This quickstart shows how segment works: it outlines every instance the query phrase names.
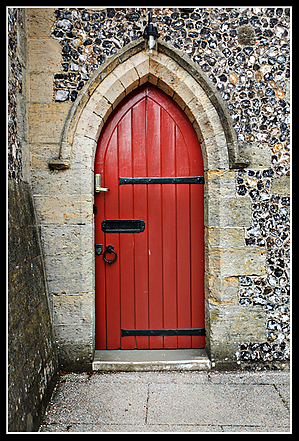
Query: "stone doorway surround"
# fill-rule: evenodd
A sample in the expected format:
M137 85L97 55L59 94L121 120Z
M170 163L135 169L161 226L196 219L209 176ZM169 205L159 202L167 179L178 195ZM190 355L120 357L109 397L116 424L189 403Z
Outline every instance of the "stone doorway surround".
M34 194L43 240L54 328L62 369L87 370L91 368L94 352L94 221L93 217L94 181L94 160L97 143L100 133L111 112L124 97L134 89L148 81L160 88L174 99L187 115L194 127L201 145L204 163L205 176L205 294L206 350L214 367L233 366L236 362L236 352L241 341L263 342L266 338L266 323L264 311L260 306L242 308L238 301L239 276L265 274L265 250L254 246L245 248L244 229L251 225L251 202L237 197L235 185L236 169L250 165L251 159L245 147L239 148L228 110L213 85L189 58L166 43L158 41L155 52L149 53L142 38L123 48L93 75L70 108L61 133L59 155L49 160L47 175L43 183L33 185L47 185L47 197Z

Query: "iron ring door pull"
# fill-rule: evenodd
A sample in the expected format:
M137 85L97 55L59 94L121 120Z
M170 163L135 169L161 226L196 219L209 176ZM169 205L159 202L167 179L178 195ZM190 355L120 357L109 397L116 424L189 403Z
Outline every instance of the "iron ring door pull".
M114 246L110 245L108 245L105 250L103 254L103 259L106 263L111 264L115 262L117 258L117 254L114 249ZM110 260L106 259L106 253L111 254L113 253L114 255L114 259Z

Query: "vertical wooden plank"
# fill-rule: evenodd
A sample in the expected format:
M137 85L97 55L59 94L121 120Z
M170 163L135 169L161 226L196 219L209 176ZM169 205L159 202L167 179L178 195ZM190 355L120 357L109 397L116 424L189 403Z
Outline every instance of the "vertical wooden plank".
M162 288L163 284L162 277L162 267L163 263L162 258L162 194L161 185L157 184L148 185L148 242L149 264L149 324L150 328L163 328L163 305ZM147 119L148 163L148 175L154 177L161 176L161 157L160 108L154 101L149 98L147 100ZM150 337L150 349L156 349L163 348L163 337Z
M147 185L133 185L134 197L134 218L144 220L145 224L145 231L134 235L135 255L134 254L135 274L135 323L136 329L149 329L149 307L148 265L148 228L147 205ZM133 167L133 177L147 177L146 146L146 97L133 107L132 112L132 129ZM149 349L149 337L145 336L135 337L136 341L136 345L138 349Z
M95 290L96 294L95 303L95 349L106 349L106 310L105 303L106 305L105 286L105 265L101 255L95 255L95 270L96 274L95 281ZM104 201L105 195L100 193L95 195L94 203L97 208L97 213L95 216L95 244L104 244L104 234L101 229L101 223L99 219L103 215L104 209ZM94 171L97 173L100 171L96 170Z
M96 348L116 349L121 347L132 348L163 348L163 339L165 348L175 347L178 340L178 347L203 347L205 337L125 337L123 347L120 342L120 327L140 329L178 327L204 327L204 288L203 199L203 185L127 185L119 187L118 176L191 176L203 174L201 154L198 141L191 125L177 105L160 91L152 86L146 86L135 92L117 109L105 128L100 142L105 146L96 155L95 172L103 172L102 184L110 189L109 193L96 195L95 201L101 216L96 218L95 243L113 244L118 254L118 260L112 265L104 264L101 256L96 256ZM145 233L133 234L110 234L101 232L100 223L105 218L137 218L145 220L146 228Z
M177 288L175 275L177 271L176 264L176 194L175 185L162 185L162 215L163 225L162 229L163 245L162 249L163 257L163 306L164 328L177 328L177 300L176 296ZM169 177L176 175L175 144L175 124L173 120L166 111L162 109L161 114L161 124L163 131L161 140L162 154L162 176ZM166 336L164 339L164 349L172 349L177 348L177 336Z
M107 337L107 349L120 349L120 297L119 299L120 284L119 275L120 267L118 258L115 263L110 265L105 262L106 296L106 317L107 323L106 327ZM118 178L118 156L117 133L117 127L110 139L105 160L105 183L110 190L105 196L105 215L104 219L117 219L119 216ZM104 249L109 244L113 245L119 257L119 235L115 233L105 233L105 238Z
M205 328L204 307L204 223L204 186L191 184L190 191L191 198L190 202L191 224L191 312L191 324L193 328ZM198 140L194 132L191 132L188 144L188 150L190 157L190 165L191 169L190 174L193 176L203 176L204 172L201 150ZM203 348L205 345L205 337L192 336L192 348Z
M95 349L107 349L106 332L106 294L105 271L105 265L101 255L95 255ZM95 194L94 204L97 208L97 214L94 214L95 230L95 244L100 244L104 245L104 234L101 228L101 222L104 217L104 209L105 193ZM102 175L102 185L105 186L104 159L107 146L107 141L101 135L96 153L94 172Z
M192 310L191 325L195 328L205 328L204 313L204 232L203 205L203 185L192 184L191 187L191 263L191 296ZM204 337L192 336L192 348L200 348L204 347L205 341Z
M177 295L178 299L178 328L191 328L191 304L190 269L190 209L189 184L176 184L177 206L177 287L178 291ZM187 147L180 130L176 127L176 162L177 176L189 176L190 168ZM191 347L191 336L178 336L178 348L186 348Z
M205 328L204 305L205 298L204 293L204 186L191 184L190 187L190 193L191 197L190 202L191 228L191 316L191 324L193 328ZM190 159L190 174L193 176L204 176L202 155L199 143L194 131L190 130L188 133L188 151ZM191 338L192 344L192 348L203 348L205 345L205 337L198 337L194 336Z
M119 241L120 245L119 252L120 280L121 329L135 329L135 322L134 318L135 314L134 283L135 276L134 271L134 237L133 233L119 233ZM118 123L119 168L119 176L132 177L132 112L130 109ZM128 219L133 218L133 185L119 186L119 217L122 219ZM135 349L135 337L123 337L121 340L121 349Z

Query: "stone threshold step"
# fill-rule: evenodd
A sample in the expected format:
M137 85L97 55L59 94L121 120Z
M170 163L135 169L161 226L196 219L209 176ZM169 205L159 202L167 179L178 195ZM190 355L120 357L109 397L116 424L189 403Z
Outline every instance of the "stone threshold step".
M168 371L188 371L193 370L198 371L211 369L211 363L206 353L205 349L170 349L168 350L95 350L94 360L92 366L93 371Z

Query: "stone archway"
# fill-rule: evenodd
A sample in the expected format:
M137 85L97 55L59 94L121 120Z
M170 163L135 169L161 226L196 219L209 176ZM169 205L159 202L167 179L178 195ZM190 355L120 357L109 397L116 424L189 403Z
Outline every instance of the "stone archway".
M187 115L194 127L203 149L205 169L225 169L242 168L248 164L247 158L243 157L240 151L229 113L222 99L210 81L203 72L199 72L195 63L191 61L188 57L164 42L157 42L157 50L153 53L145 50L145 44L143 40L132 44L117 53L104 67L99 69L89 81L78 99L71 107L61 134L59 157L51 160L48 165L54 169L60 169L69 168L71 163L71 153L74 149L74 140L80 135L92 139L97 140L104 124L111 112L124 97L134 89L147 81L156 85L173 98ZM85 124L88 119L89 123Z
M81 206L77 209L82 220L81 225L89 224L82 234L80 240L84 245L84 254L78 258L88 275L84 276L88 283L84 300L89 305L91 320L84 328L84 336L81 332L78 346L74 336L74 349L66 355L92 361L94 342L94 256L94 252L92 208L94 193L93 183L94 175L94 158L98 139L102 129L111 112L127 94L147 81L155 85L173 98L188 116L197 134L202 150L205 174L205 260L206 348L211 358L220 362L226 359L230 362L236 359L239 342L250 341L252 335L261 340L265 339L265 321L263 312L258 307L246 309L246 320L244 320L244 309L238 303L238 279L240 275L263 274L265 262L265 251L253 247L249 250L244 248L244 227L249 227L251 223L251 201L236 197L235 184L235 169L246 166L249 162L240 153L228 110L212 84L190 59L164 42L157 42L157 51L150 53L142 40L127 46L117 53L103 68L99 69L82 90L81 94L71 107L61 134L59 157L49 161L49 168L59 170L65 170L69 179L76 179L78 175L83 188L78 187L77 200ZM68 203L72 206L78 202L69 200L74 196L68 196Z

